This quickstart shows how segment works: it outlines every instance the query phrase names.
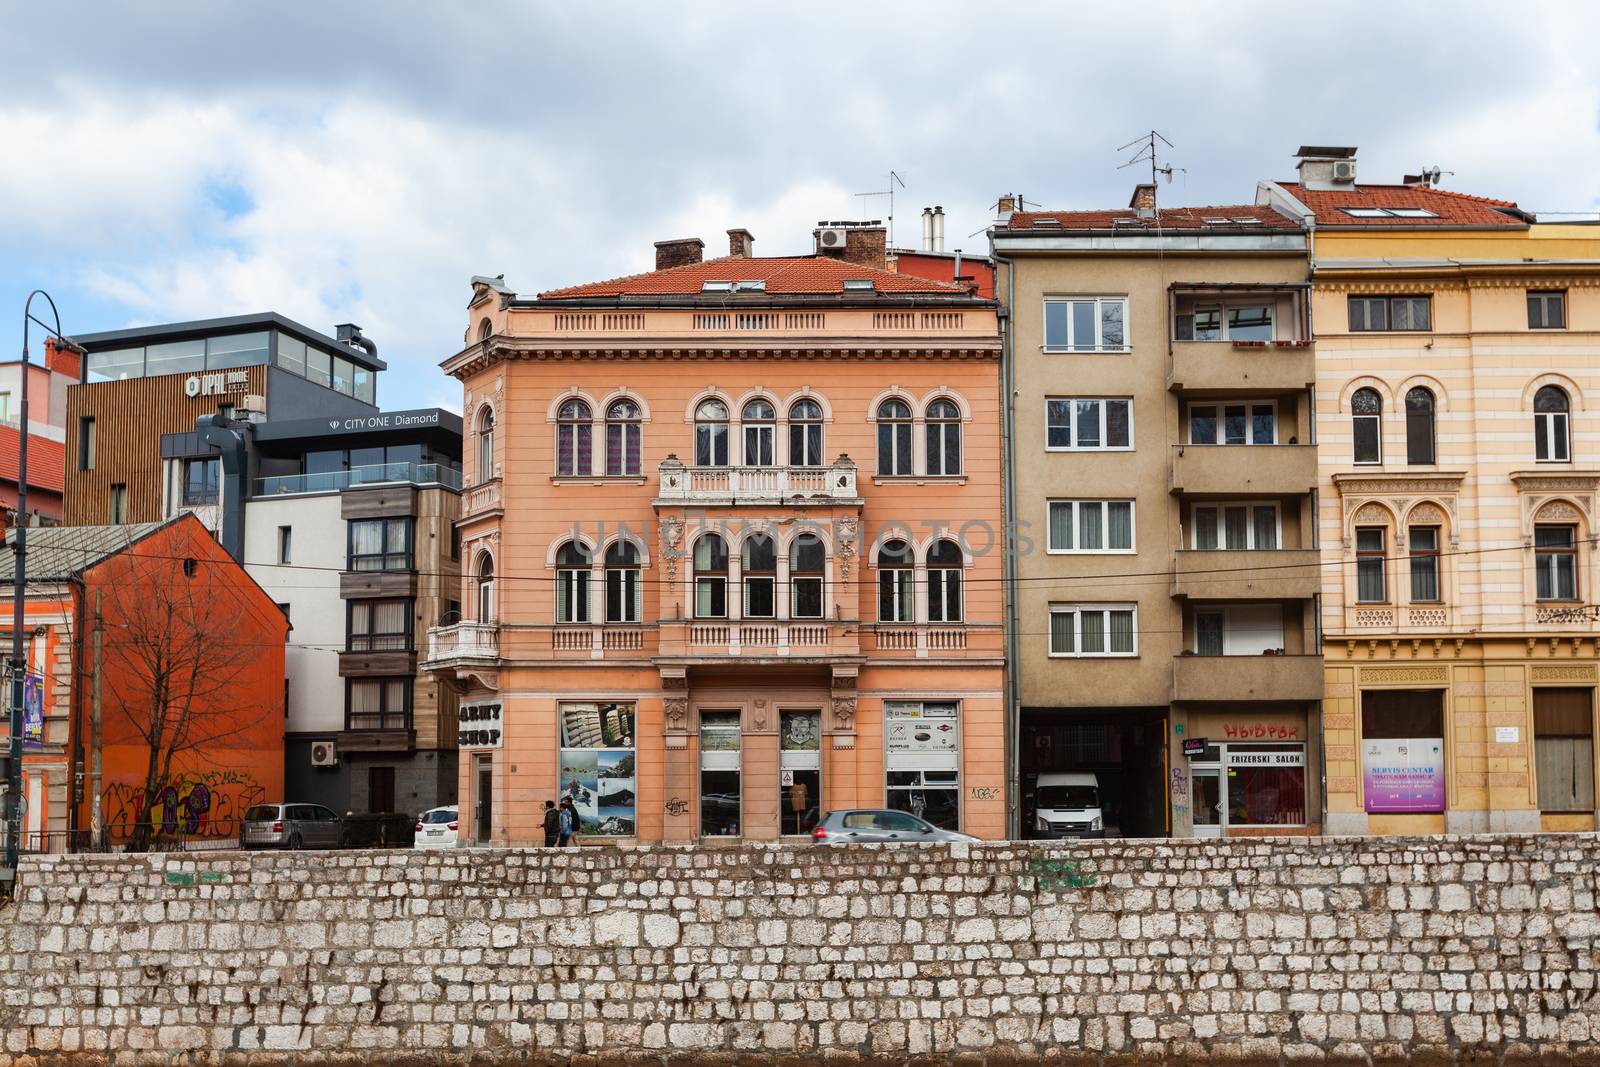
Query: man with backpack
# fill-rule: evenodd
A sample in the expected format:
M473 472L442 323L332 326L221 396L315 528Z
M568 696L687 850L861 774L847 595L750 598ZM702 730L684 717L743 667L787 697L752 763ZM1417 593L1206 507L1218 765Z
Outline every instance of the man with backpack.
M558 841L560 832L561 813L554 802L546 800L543 817L544 843L545 847L555 847Z

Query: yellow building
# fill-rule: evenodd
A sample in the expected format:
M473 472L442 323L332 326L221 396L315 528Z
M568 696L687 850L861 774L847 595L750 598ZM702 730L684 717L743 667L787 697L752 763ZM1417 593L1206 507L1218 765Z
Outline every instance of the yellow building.
M1316 414L1326 687L1323 714L1327 833L1398 833L1595 829L1595 687L1600 667L1600 581L1594 549L1600 425L1590 405L1600 394L1600 224L1539 222L1515 204L1438 190L1436 173L1385 186L1357 182L1355 149L1302 148L1298 183L1263 183L1258 199L1313 222L1313 326L1316 337Z

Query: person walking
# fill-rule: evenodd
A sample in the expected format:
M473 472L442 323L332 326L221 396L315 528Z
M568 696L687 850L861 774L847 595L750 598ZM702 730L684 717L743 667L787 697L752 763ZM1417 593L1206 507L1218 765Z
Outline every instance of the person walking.
M545 847L553 847L557 844L560 832L561 813L557 808L555 802L546 799L543 818L544 840Z
M558 847L575 847L575 836L577 821L577 814L574 807L569 799L564 798L560 807L559 820Z

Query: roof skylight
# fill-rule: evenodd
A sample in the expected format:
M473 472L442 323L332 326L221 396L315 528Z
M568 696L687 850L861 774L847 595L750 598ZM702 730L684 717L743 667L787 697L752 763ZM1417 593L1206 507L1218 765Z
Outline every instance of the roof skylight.
M845 291L869 291L875 289L875 284L873 280L869 278L848 278L843 280L842 286Z
M709 280L702 283L702 292L729 292L733 291L734 283L730 281L721 281Z
M763 278L756 280L741 280L734 283L734 287L735 291L751 291L758 292L765 291L766 287L766 282Z

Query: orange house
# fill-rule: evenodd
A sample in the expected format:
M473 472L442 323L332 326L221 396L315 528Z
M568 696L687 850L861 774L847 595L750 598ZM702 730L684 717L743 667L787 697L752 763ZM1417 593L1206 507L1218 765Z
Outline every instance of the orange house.
M846 807L894 807L982 837L1004 836L1004 770L999 338L995 305L963 287L883 270L883 230L868 226L819 231L817 255L756 259L746 230L730 231L730 256L702 262L699 240L659 243L656 272L519 298L496 279L475 278L467 347L443 364L463 385L468 437L463 505L464 622L432 630L427 664L462 688L461 795L473 839L501 844L542 842L544 802L571 798L585 839L770 839L811 833L821 813Z
M23 848L64 852L102 839L113 846L125 844L147 810L155 837L235 839L244 810L255 802L279 798L283 788L283 717L285 618L280 610L194 516L186 514L164 523L29 529L26 615L30 623L30 664L43 695L36 728L25 727ZM94 728L94 636L101 638L100 728ZM14 562L9 550L0 561L0 580L14 586ZM158 683L174 696L161 705L151 698Z

